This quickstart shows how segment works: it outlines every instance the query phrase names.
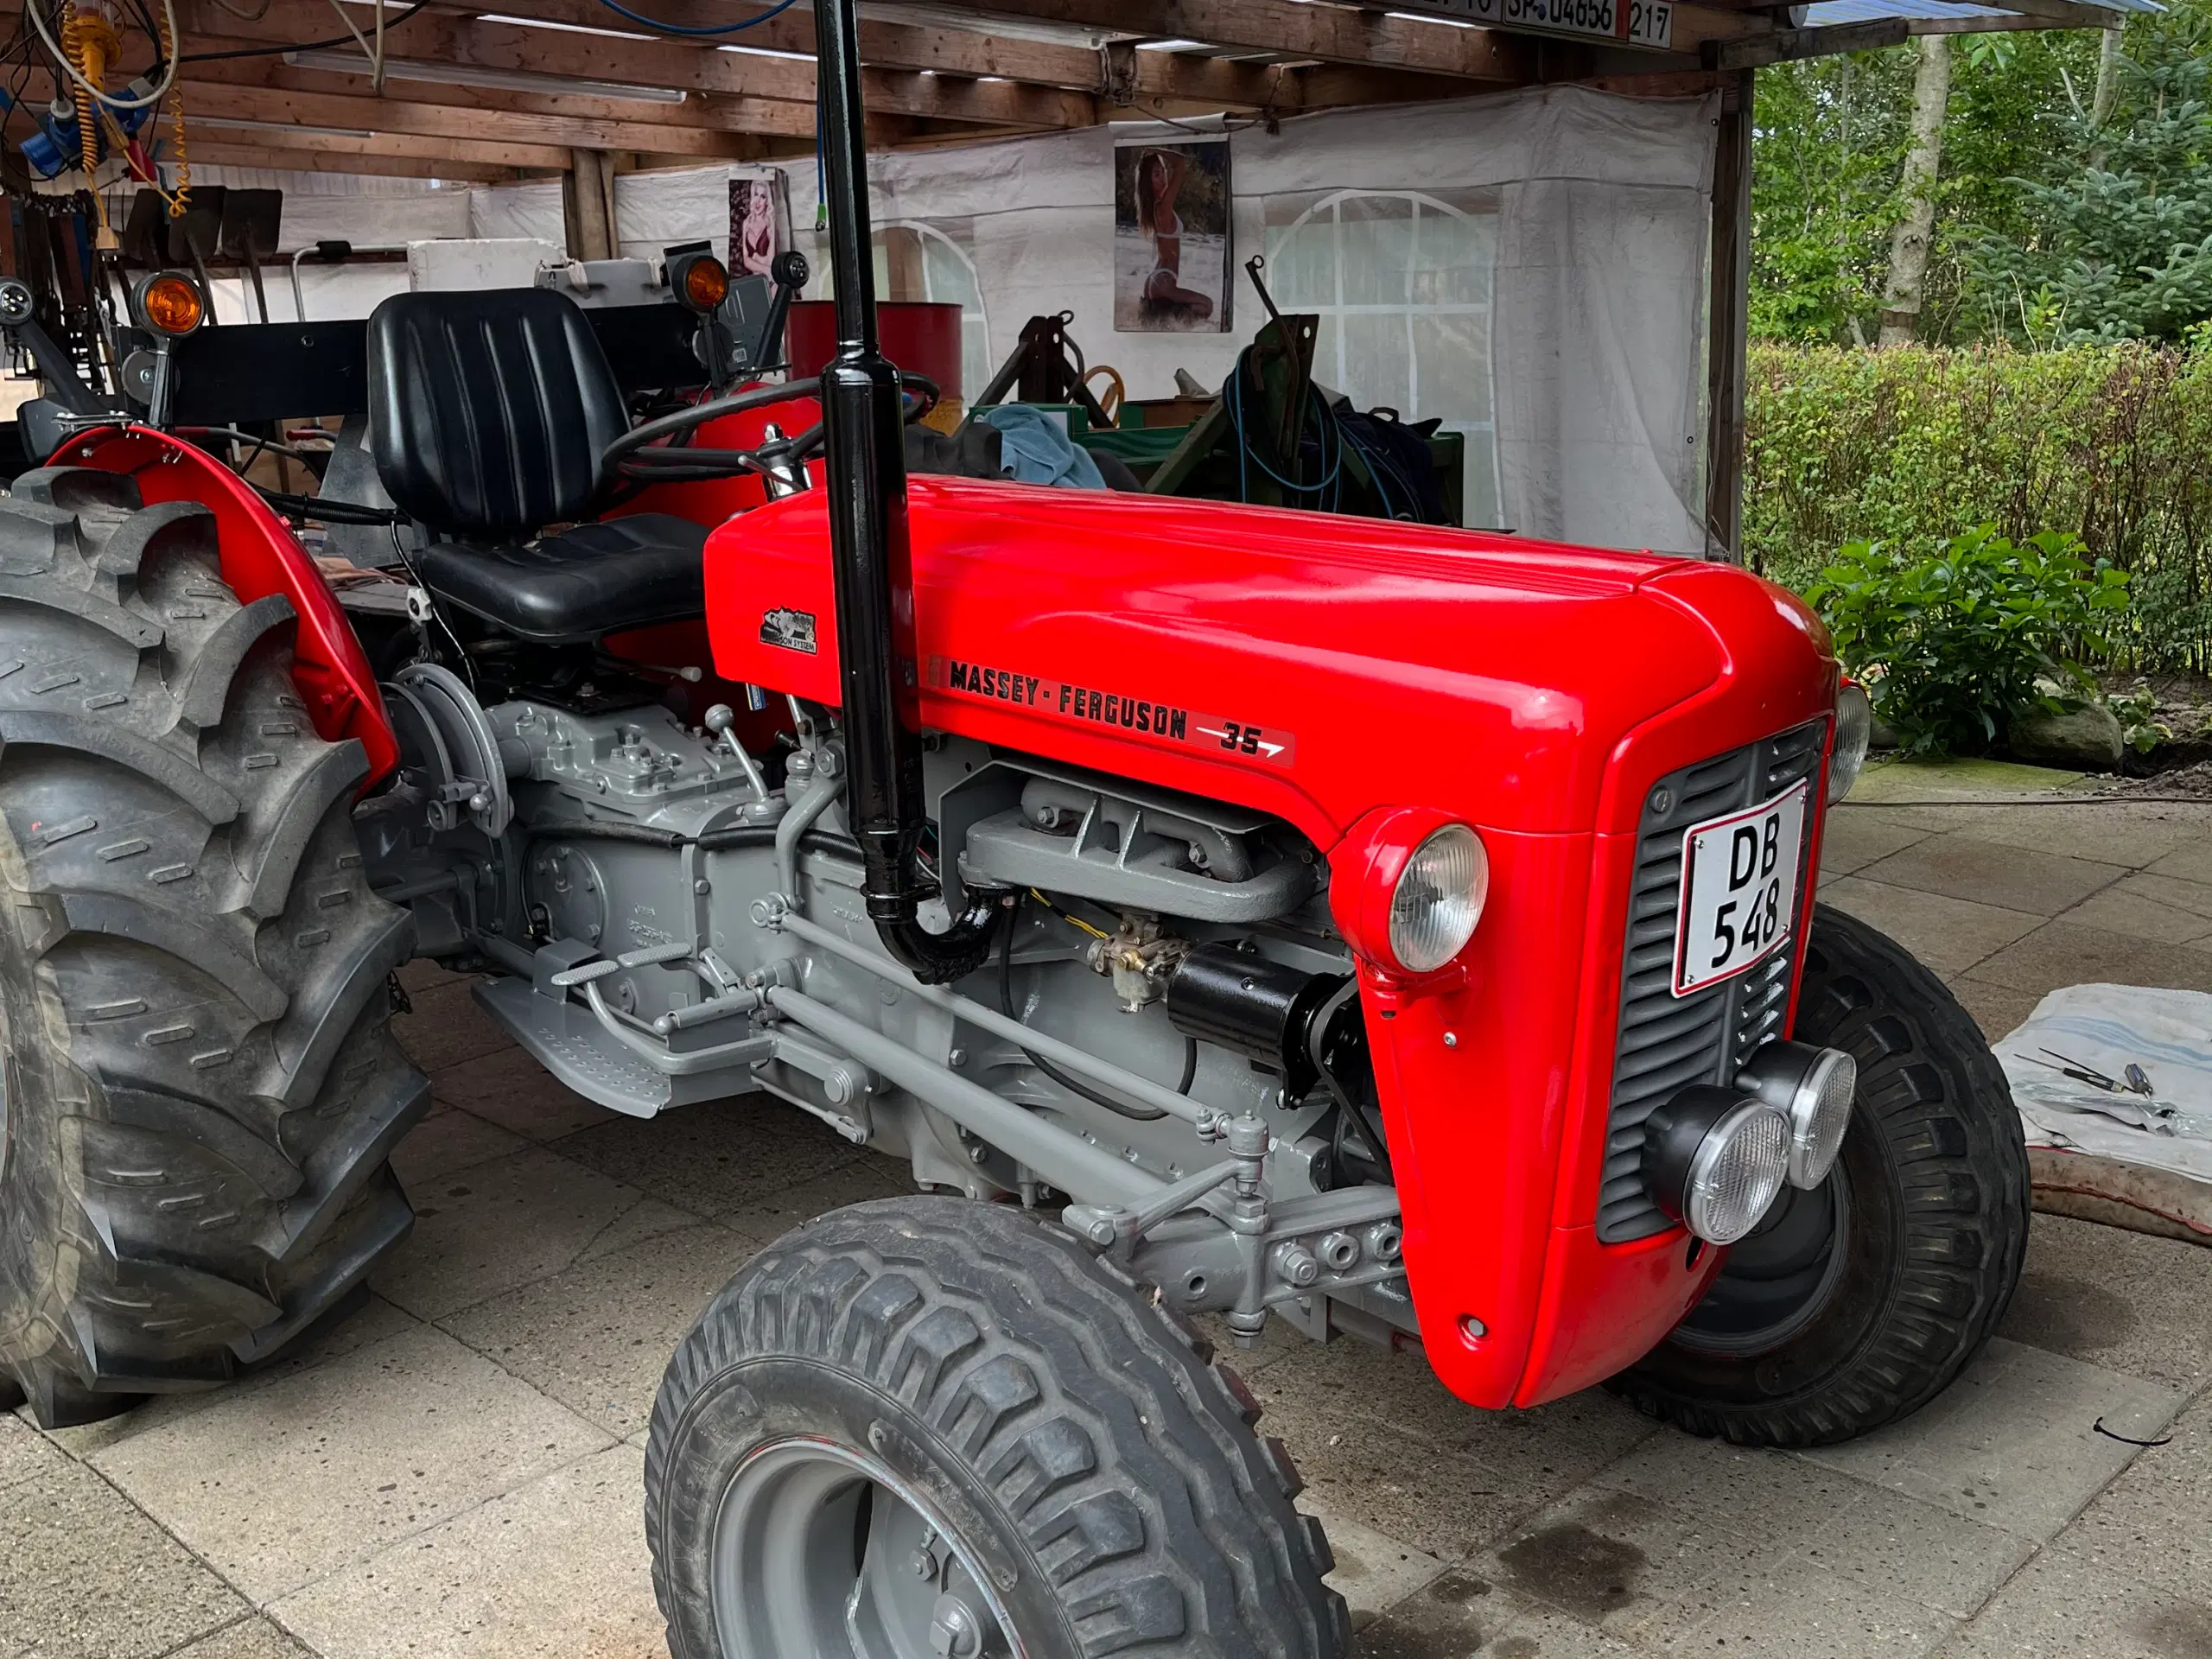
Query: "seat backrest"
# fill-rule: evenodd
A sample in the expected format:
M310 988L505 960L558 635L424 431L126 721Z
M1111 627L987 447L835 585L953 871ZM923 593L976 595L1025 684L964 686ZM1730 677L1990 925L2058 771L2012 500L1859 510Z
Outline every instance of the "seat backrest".
M549 524L582 519L591 507L600 454L629 425L619 386L588 321L572 300L551 289L416 292L388 298L372 314L367 332L371 447L384 487L398 507L435 531L471 537L512 539Z

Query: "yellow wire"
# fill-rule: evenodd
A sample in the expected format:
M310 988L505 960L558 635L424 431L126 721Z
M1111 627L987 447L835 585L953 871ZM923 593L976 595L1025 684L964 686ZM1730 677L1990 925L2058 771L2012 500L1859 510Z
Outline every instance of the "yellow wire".
M176 153L177 181L174 193L167 196L169 218L181 219L187 211L191 185L186 127L181 87L172 86L170 94L175 149ZM175 46L169 29L170 12L165 6L157 16L159 47L164 60L173 62Z
M105 200L99 191L97 180L99 133L92 92L85 85L73 82L71 89L80 141L80 162L86 178L86 188L93 199L98 223L104 232L111 229ZM80 16L73 0L65 5L61 19L61 40L65 55L76 64L85 80L99 86L104 79L104 65L99 62L92 30Z
M1064 921L1100 940L1110 939L1111 936L1078 918L1061 910L1038 889L1032 887L1029 891L1038 902Z

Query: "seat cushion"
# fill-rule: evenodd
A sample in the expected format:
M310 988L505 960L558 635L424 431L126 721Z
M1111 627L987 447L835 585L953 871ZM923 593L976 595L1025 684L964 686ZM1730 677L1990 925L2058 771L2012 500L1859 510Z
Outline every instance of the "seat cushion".
M640 514L582 525L524 546L435 543L414 561L420 578L434 594L518 636L547 644L582 640L632 627L703 615L703 526L671 515Z
M620 389L590 324L573 301L552 289L412 292L387 298L371 315L367 333L371 447L381 480L394 503L438 535L487 542L518 540L545 524L583 519L592 511L601 453L629 426Z

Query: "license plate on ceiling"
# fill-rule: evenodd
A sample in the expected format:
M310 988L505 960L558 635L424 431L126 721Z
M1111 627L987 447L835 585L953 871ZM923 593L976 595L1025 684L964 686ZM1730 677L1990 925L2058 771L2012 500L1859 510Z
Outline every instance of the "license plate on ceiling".
M1759 806L1693 825L1685 835L1674 994L1682 997L1750 969L1788 939L1793 926L1808 789L1802 782Z

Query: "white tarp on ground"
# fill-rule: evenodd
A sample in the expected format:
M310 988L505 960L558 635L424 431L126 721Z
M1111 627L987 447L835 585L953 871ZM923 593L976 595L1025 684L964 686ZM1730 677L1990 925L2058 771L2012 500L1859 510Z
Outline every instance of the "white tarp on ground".
M2048 1192L2085 1196L2147 1212L2212 1243L2212 995L2100 983L2063 988L2045 995L2025 1022L1995 1045L2031 1150L2040 1204ZM2066 1072L2089 1072L2126 1084L2133 1064L2150 1092L2113 1091Z

